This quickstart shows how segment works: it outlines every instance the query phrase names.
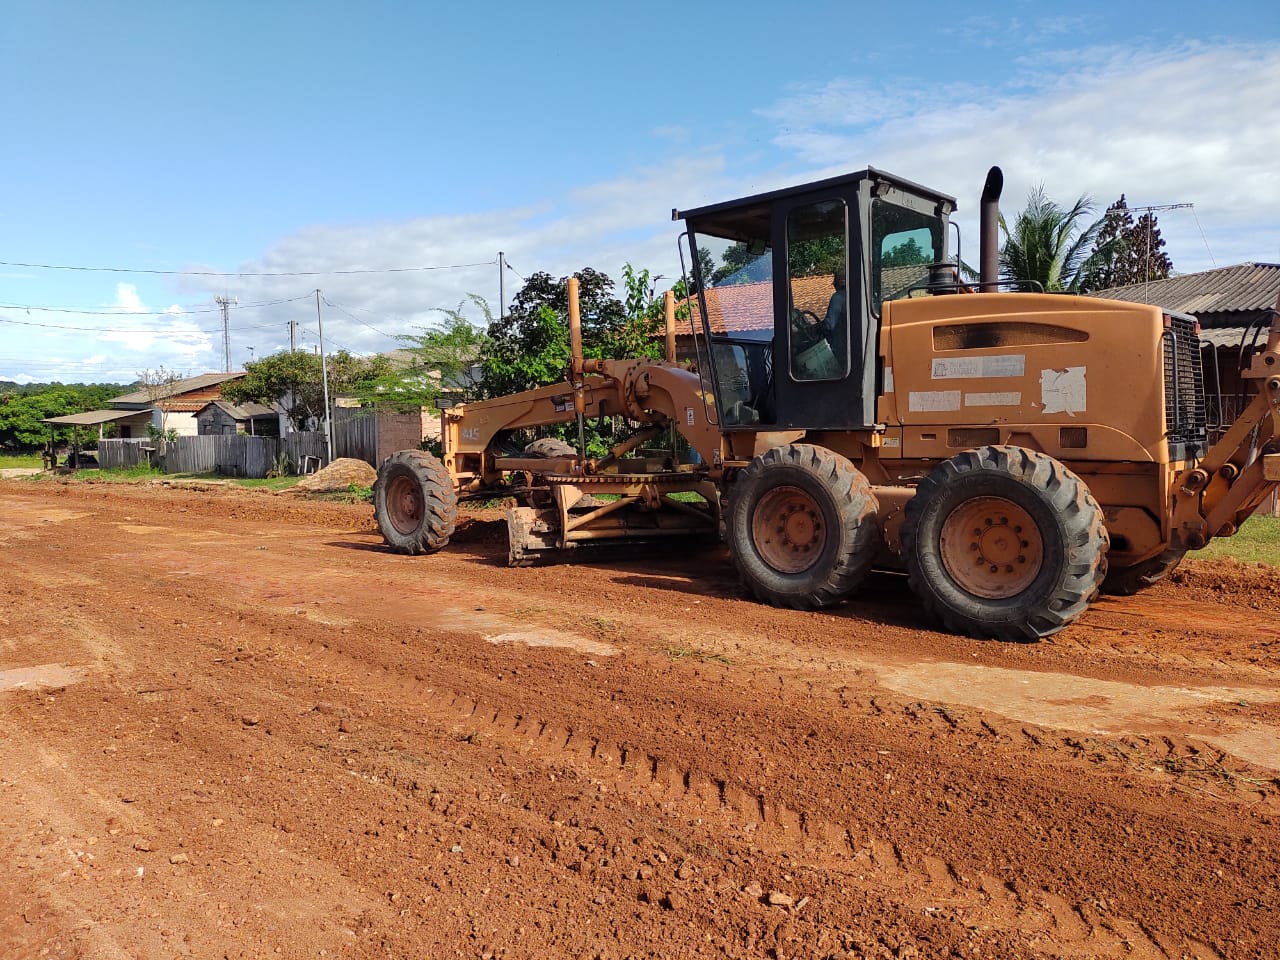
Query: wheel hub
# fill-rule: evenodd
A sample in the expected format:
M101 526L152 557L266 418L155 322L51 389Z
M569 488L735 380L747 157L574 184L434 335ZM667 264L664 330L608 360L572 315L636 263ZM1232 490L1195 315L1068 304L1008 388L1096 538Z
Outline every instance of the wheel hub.
M798 573L811 567L818 559L826 542L826 531L820 507L808 493L795 486L781 486L769 491L758 502L752 517L752 538L757 551L763 560L776 570L785 573Z
M424 508L424 499L419 485L413 477L397 476L388 485L386 500L388 518L397 531L406 535L414 533L421 525Z
M1044 546L1039 530L1028 512L1013 501L995 497L981 497L965 502L954 509L942 527L941 554L944 565L954 581L963 589L976 596L991 599L1004 599L1018 595L1035 580L1043 565Z

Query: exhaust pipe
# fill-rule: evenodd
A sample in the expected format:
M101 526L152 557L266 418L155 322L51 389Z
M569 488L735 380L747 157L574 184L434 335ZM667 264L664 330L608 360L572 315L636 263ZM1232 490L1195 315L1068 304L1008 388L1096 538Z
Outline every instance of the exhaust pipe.
M979 288L981 292L994 292L998 290L999 267L999 200L1003 186L1003 175L999 166L992 166L988 173L982 194L980 212L980 269Z

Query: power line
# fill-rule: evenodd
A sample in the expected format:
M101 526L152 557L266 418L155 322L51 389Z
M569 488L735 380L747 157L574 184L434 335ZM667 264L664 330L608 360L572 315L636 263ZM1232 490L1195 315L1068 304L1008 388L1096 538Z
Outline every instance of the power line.
M117 309L91 309L38 305L0 303L0 309L101 316L185 316L221 312L220 306L157 311L140 311ZM308 295L252 303L240 304L239 309L259 308L300 301L312 295Z
M0 261L0 266L17 268L152 275L214 277L218 278L245 277L315 277L345 275L405 273L465 269L493 265L496 260L473 263L384 268L356 268L319 271L247 271L231 272L108 267Z
M326 297L322 297L324 303L330 307L337 310L345 315L349 318L383 337L390 339L398 339L398 335L394 335L386 333L380 330L351 313L349 310L333 302Z

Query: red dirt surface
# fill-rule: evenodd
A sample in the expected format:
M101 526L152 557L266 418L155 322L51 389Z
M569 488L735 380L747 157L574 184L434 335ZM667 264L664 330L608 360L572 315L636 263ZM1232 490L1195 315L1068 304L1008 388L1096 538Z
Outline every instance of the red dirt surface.
M859 600L822 614L774 610L744 598L721 548L509 570L500 513L470 513L446 552L414 559L385 552L367 508L241 491L0 480L0 953L0 957L732 957L823 958L1276 957L1280 935L1280 641L1276 571L1230 563L1195 563L1140 597L1103 599L1075 626L1035 646L983 643L938 632L922 616L900 577L874 574Z

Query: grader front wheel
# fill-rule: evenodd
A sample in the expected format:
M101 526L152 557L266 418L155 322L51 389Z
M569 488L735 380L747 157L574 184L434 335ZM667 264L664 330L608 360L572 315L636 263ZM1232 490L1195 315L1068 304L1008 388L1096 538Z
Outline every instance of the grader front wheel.
M450 476L438 459L423 451L407 450L394 453L380 467L374 489L375 517L385 542L397 552L407 554L432 553L446 546L456 526L457 498Z
M1107 569L1106 554L1109 544L1101 510L1082 480L1065 466L1049 456L1020 447L989 446L962 453L941 464L922 481L905 509L903 555L911 586L927 609L950 630L974 636L1021 642L1034 641L1058 631L1080 616L1096 596Z

